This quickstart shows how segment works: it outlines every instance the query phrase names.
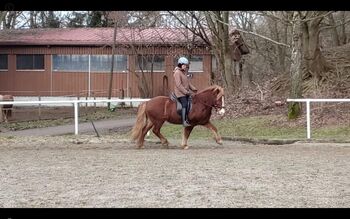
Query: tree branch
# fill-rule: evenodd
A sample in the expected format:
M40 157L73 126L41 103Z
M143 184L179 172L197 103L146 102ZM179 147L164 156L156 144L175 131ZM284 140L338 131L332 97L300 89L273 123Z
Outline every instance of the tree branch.
M336 25L329 25L322 27L321 27L319 31L323 31L323 30L332 28L340 26L346 24L350 22L350 19L346 21Z
M246 31L241 29L237 29L238 31L249 34L262 38L278 45L288 47L286 48L290 48L290 45L285 44L280 42L278 42L267 37L256 33L250 31Z
M290 45L284 44L285 43L278 42L267 37L250 31L246 31L239 28L235 28L239 31L244 33L251 34L255 36L257 36L264 39L281 46L284 46L290 48ZM211 13L212 13L214 18L219 22L229 26L229 24L225 22L224 22L217 18L217 15L212 12L208 12Z

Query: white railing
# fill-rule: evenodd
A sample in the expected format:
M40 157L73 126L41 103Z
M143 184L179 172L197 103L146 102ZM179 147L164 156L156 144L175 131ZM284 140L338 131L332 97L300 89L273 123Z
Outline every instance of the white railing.
M30 104L65 104L70 103L74 105L74 111L75 131L75 135L78 135L78 104L81 103L91 103L110 102L144 102L149 100L151 99L132 99L127 98L123 99L110 99L90 100L60 100L54 101L56 100L50 101L0 101L0 105L8 105L13 104L11 105Z
M307 139L311 139L311 124L310 107L310 103L313 102L350 102L350 99L287 99L287 102L306 102L306 109L307 127Z

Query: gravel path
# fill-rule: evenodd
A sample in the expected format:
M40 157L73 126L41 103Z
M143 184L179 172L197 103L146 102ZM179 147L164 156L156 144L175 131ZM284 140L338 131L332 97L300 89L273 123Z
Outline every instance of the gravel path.
M77 137L73 136L39 137L0 137L0 207L161 207L313 207L350 207L350 144L304 143L296 143L288 145L256 145L225 141L223 146L218 146L212 141L189 141L191 146L189 150L182 150L176 144L180 144L180 139L169 139L172 144L169 149L165 149L155 142L145 142L146 149L138 150L128 140L118 139L116 135L104 136L100 139L90 136L82 135Z
M75 130L74 124L70 125L65 125L49 127L42 128L38 128L22 130L14 131L0 132L0 136L51 136L69 134L74 134ZM132 127L135 123L135 118L129 118L125 119L102 120L93 122L98 132L107 132L110 130L119 128ZM95 133L91 122L85 122L83 123L79 123L78 130L79 134L86 133Z

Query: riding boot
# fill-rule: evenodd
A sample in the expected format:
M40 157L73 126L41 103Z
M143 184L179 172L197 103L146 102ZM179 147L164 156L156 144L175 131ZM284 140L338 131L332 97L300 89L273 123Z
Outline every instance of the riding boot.
M184 127L186 127L191 126L187 120L186 112L186 108L182 108L182 115L181 113L182 117L182 122Z

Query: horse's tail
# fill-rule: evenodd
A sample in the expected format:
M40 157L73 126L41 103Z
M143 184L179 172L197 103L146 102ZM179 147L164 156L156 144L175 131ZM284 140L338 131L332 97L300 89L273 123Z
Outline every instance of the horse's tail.
M146 102L143 103L138 106L138 110L136 122L132 129L131 134L132 139L135 140L139 139L140 138L142 133L142 129L147 125L148 120L147 116L145 112L146 106Z

